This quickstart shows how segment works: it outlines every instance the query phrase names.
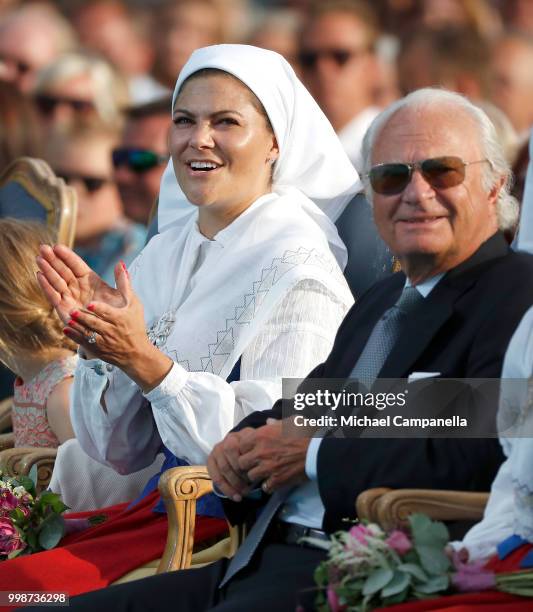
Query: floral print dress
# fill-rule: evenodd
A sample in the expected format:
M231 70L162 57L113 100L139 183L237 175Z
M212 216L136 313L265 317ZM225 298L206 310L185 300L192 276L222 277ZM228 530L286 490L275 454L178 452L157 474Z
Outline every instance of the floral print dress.
M60 443L49 424L46 410L48 397L56 385L65 379L73 376L77 361L77 355L72 355L49 363L33 378L26 383L18 376L15 381L12 415L12 421L16 447L25 446L56 448Z

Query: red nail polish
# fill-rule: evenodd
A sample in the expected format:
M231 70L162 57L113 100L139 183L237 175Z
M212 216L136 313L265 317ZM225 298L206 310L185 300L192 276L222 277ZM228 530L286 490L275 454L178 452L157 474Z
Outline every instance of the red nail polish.
M69 327L63 329L63 333L68 336L70 335L72 331Z
M80 312L76 310L72 312L71 311L70 315L74 320L78 318L80 313L78 313Z
M91 311L92 313L95 309L95 308L94 304L90 304L87 306L87 310Z
M120 260L120 263L124 271L128 271L127 270L126 266L123 260Z
M70 319L67 324L69 326L74 326L76 322L72 319Z

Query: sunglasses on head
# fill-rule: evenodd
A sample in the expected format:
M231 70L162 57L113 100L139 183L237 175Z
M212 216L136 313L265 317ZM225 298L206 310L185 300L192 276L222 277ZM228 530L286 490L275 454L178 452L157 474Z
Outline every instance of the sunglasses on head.
M366 53L366 49L360 49L354 50L338 48L328 48L330 49L302 50L298 56L299 62L302 67L306 69L314 69L316 66L320 58L327 58L332 60L339 68L344 66L353 58L361 56Z
M75 181L78 181L82 183L88 193L94 193L110 182L109 178L90 176L86 176L74 173L58 170L54 170L56 176L63 179L68 185Z
M113 149L112 155L113 167L118 168L125 165L134 172L141 173L153 168L168 161L168 156L158 154L152 151L144 149L122 148Z
M93 103L91 101L44 94L36 94L34 98L37 106L42 113L46 115L49 115L53 113L58 105L65 105L70 107L75 112L81 114L86 114L94 112L95 108Z
M401 193L408 185L415 170L419 170L424 178L433 188L442 189L456 186L464 182L466 166L490 161L485 159L470 162L466 162L456 156L442 156L444 157L431 158L411 163L385 163L374 166L368 174L373 191L383 195L393 195Z

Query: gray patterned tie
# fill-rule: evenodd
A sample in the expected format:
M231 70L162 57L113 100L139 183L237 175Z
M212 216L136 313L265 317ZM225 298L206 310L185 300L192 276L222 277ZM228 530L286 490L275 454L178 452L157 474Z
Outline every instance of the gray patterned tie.
M383 366L388 356L399 337L405 319L424 298L414 286L406 286L396 303L384 313L375 326L364 348L351 373L349 378L356 378L369 389L370 389Z
M255 522L250 532L233 557L219 586L221 588L238 572L248 564L274 516L290 493L294 488L294 486L288 486L275 491L267 503L263 508L260 515Z

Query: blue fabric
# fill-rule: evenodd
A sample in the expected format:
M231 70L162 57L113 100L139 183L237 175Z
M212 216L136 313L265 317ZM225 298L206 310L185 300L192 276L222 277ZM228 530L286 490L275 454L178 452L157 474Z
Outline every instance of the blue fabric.
M102 279L113 287L115 286L114 271L115 265L122 259L128 268L145 244L147 230L144 226L129 222L125 222L118 227L109 231L99 240L97 245L90 248L76 246L75 251Z
M524 544L528 543L526 540L517 535L512 535L500 543L497 547L497 553L500 560L504 559L518 548Z
M150 494L157 489L159 479L162 473L167 470L176 467L191 465L182 459L174 456L164 445L161 448L165 458L160 471L149 479L143 490L137 499L130 503L127 509L130 509ZM212 493L202 496L197 502L196 513L200 516L207 516L219 518L224 518L222 505L218 497ZM166 514L166 509L163 501L160 497L153 509L154 512Z
M529 569L533 568L533 549L532 549L523 557L519 565L520 569Z
M139 497L128 505L127 511L157 489L159 479L162 473L167 470L172 468L190 465L188 462L173 455L169 449L162 445L161 450L165 457L160 472L151 477L145 486ZM225 517L220 499L214 493L210 493L197 500L196 510L196 514L200 516L208 516L218 518L223 518ZM239 358L233 368L227 379L228 383L234 382L240 379L240 371L241 359ZM163 501L160 497L153 509L154 512L163 513L167 513Z

